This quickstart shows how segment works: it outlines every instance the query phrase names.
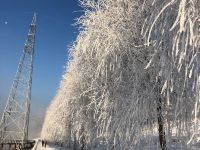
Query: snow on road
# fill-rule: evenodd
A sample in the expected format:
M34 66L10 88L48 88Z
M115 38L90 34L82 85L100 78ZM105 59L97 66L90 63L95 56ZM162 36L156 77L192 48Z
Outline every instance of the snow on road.
M42 143L40 139L36 139L36 142L33 148L31 149L34 150L66 150L68 149L57 146L53 145L48 145L47 143L46 147L42 146Z

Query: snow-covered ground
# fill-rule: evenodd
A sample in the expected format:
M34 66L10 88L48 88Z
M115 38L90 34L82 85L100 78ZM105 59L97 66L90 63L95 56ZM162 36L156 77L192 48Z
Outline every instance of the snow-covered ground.
M167 146L169 150L199 150L200 148L200 143L194 145L189 148L185 145L183 143L172 141L174 142L168 143L167 142ZM69 149L65 149L67 148L60 147L56 145L52 145L51 143L51 145L47 144L46 147L42 147L42 143L40 139L35 139L36 142L35 146L31 149L34 150L71 150ZM153 150L160 150L160 146L159 143L156 142L154 146L147 146L146 143L142 143L145 145L138 147L138 150L144 150L142 149ZM106 148L107 147L100 146L99 147L95 147L98 148L95 150L105 150Z
M33 148L31 149L34 150L66 150L68 149L57 146L53 145L48 145L47 143L46 147L42 147L42 143L40 139L36 139L36 142Z

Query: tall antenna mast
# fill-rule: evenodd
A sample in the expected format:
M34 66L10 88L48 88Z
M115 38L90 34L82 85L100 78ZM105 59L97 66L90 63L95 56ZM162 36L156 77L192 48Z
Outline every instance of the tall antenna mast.
M12 85L12 87L8 97L6 106L4 110L2 118L0 124L0 142L3 146L3 143L12 143L12 142L24 144L23 143L28 140L28 131L29 123L30 105L31 96L32 78L33 66L34 52L35 44L36 22L36 14L34 14L32 21L30 25L28 34L23 51L18 67L16 75Z

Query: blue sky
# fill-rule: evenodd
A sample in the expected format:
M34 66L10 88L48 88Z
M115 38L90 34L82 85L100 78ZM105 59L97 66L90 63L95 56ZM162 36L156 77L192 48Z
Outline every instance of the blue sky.
M0 0L0 106L3 107L8 96L17 67L22 51L28 30L29 25L32 19L33 13L38 12L37 21L36 46L35 50L34 71L33 76L32 99L32 110L39 109L43 109L47 107L52 99L55 95L57 89L58 89L61 78L65 70L64 68L68 59L68 46L75 40L78 33L77 27L76 27L71 24L76 23L74 19L81 15L81 6L80 8L78 0Z

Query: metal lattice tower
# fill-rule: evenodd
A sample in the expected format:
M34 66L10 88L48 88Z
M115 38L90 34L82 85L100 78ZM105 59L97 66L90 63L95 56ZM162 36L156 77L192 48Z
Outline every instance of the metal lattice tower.
M23 143L28 140L28 130L29 122L30 104L31 96L32 78L33 66L34 50L35 44L36 22L36 14L34 14L32 21L30 25L28 34L23 51L23 53L20 60L15 78L10 92L8 97L7 102L0 124L0 143L8 143L10 142Z

